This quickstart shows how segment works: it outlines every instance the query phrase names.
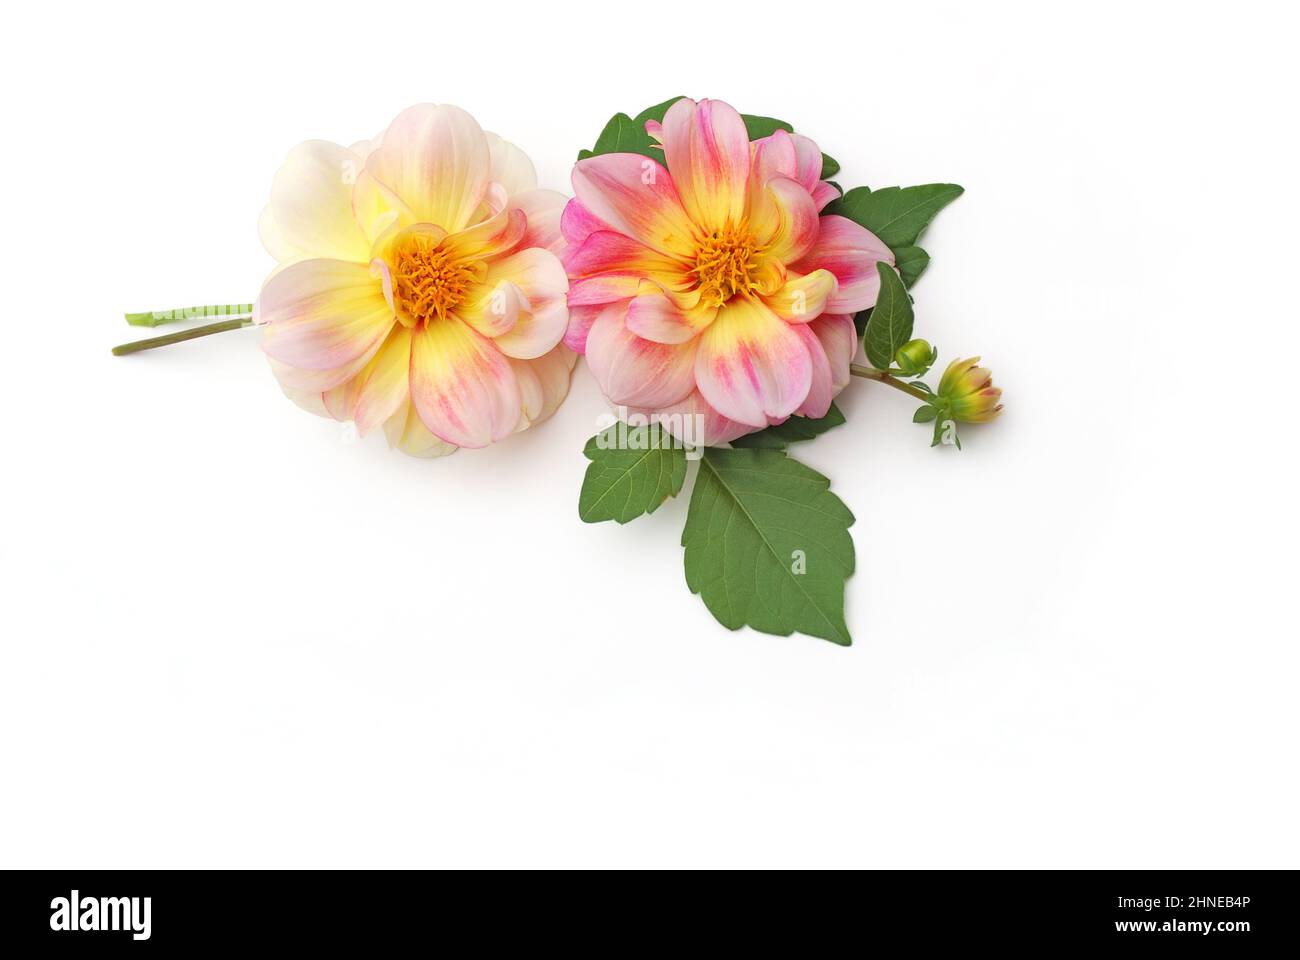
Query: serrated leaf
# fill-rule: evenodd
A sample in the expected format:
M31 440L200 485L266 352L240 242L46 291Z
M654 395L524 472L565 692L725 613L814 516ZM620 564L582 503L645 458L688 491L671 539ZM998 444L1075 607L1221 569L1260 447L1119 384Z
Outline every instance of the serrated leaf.
M820 179L827 180L837 174L841 168L839 163L832 157L822 152L822 170L820 175Z
M894 250L895 264L901 278L906 286L910 288L915 284L930 262L930 258L927 252L918 246L903 246Z
M848 529L855 519L840 499L829 491L829 479L775 449L708 449L702 457L682 537L687 582L719 622L733 630L745 625L766 633L785 636L796 631L847 646L852 641L844 617L844 583L854 570L854 548Z
M792 416L782 423L738 438L730 442L733 447L750 448L784 449L789 443L810 440L835 427L845 423L845 419L841 411L832 403L826 415L820 418Z
M928 404L924 404L914 412L913 419L913 423L926 423L934 420L937 416L937 410L932 406Z
M914 317L911 300L897 272L884 262L879 262L877 266L881 281L879 293L866 327L863 341L867 357L877 369L888 370L898 349L911 339Z
M928 184L904 188L888 187L873 192L865 187L855 187L838 200L830 203L824 212L845 216L867 228L893 250L915 244L919 236L937 213L963 193L963 188L954 184Z
M684 447L657 423L634 427L619 423L588 440L583 453L591 462L585 474L579 500L579 515L584 522L592 523L611 519L620 524L653 512L666 500L680 492L686 473L686 453Z

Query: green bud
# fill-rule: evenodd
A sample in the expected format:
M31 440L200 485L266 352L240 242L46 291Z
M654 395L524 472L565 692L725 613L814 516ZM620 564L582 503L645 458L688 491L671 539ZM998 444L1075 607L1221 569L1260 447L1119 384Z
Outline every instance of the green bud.
M922 339L913 339L899 348L895 355L895 361L904 377L913 377L920 376L927 372L937 358L937 348L932 347L928 342Z

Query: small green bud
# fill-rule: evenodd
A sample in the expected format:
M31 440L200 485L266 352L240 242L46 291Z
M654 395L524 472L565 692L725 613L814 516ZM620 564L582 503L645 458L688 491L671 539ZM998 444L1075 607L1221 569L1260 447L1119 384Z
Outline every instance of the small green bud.
M937 358L937 348L932 347L928 342L922 339L913 339L899 348L895 355L895 360L903 376L908 377L920 376L927 372Z

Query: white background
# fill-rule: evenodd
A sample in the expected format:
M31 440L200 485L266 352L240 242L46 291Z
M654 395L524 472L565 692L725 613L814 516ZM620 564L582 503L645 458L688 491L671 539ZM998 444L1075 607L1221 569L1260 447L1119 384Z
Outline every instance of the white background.
M10 10L0 67L4 92L4 463L0 478L0 865L13 867L468 866L1298 867L1295 397L1297 392L1294 24L1278 5L708 4L224 4L22 5ZM854 510L858 569L847 588L854 647L722 629L685 587L679 538L687 497L626 527L578 522L581 449L604 407L584 366L554 420L493 448L426 463L389 453L379 435L357 443L282 399L250 330L118 360L107 349L133 336L121 312L253 299L270 264L254 228L281 157L301 139L365 139L415 101L455 102L534 156L543 185L566 190L570 161L616 110L634 111L681 93L791 120L842 162L844 185L957 181L968 189L924 237L934 263L916 290L918 329L950 357L982 353L1006 394L1002 421L965 431L965 451L931 449L906 397L857 380L840 399L850 423L797 451Z

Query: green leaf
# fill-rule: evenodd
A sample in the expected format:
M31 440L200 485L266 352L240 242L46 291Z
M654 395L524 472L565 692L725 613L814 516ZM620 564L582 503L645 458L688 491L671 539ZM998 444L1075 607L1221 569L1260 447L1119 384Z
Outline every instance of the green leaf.
M794 129L792 125L784 121L768 117L743 114L741 116L745 124L749 139L753 141L771 136L777 130L783 130L791 134Z
M645 122L652 119L661 123L668 109L679 100L684 98L684 96L676 96L668 99L658 104L647 108L637 115L635 120L640 123L643 128Z
M841 168L839 163L832 157L823 152L822 155L823 164L820 179L827 180L837 174Z
M663 162L663 152L645 131L645 122L650 119L661 121L668 108L682 97L674 97L645 109L634 118L619 112L604 127L593 149L579 151L578 160L609 153L635 153L650 157L658 161Z
M845 216L864 226L892 249L914 245L922 232L938 212L964 192L963 188L954 184L929 184L904 188L888 187L873 192L865 187L855 187L838 200L830 203L824 212Z
M932 406L928 404L924 404L916 409L913 416L913 423L924 423L932 421L937 417L938 411Z
M579 160L593 156L611 153L636 153L651 157L650 149L653 142L645 132L643 126L623 112L612 117L600 134L592 151L580 151ZM662 159L661 151L658 159Z
M720 623L732 630L745 625L766 633L787 636L796 631L847 646L852 642L844 617L844 583L854 570L854 548L848 529L855 519L843 502L829 490L828 479L777 450L708 448L702 458L682 537L687 584Z
M820 418L810 418L799 416L792 416L782 423L736 439L731 442L733 447L752 448L783 449L790 443L812 439L828 430L845 423L845 419L841 411L832 403L826 415Z
M903 246L894 250L896 266L900 276L906 286L910 288L915 284L930 262L930 258L927 252L918 246Z
M911 339L914 317L911 300L897 272L884 262L879 262L877 266L881 282L876 304L872 310L864 335L864 346L868 359L877 369L888 370L898 349Z
M588 440L583 454L592 462L587 468L579 500L580 519L589 523L612 519L621 525L642 515L653 513L664 501L680 492L686 473L686 453L684 447L657 423L634 427L620 422Z
M858 338L861 339L864 335L869 322L872 310L869 308L854 315L854 322Z

